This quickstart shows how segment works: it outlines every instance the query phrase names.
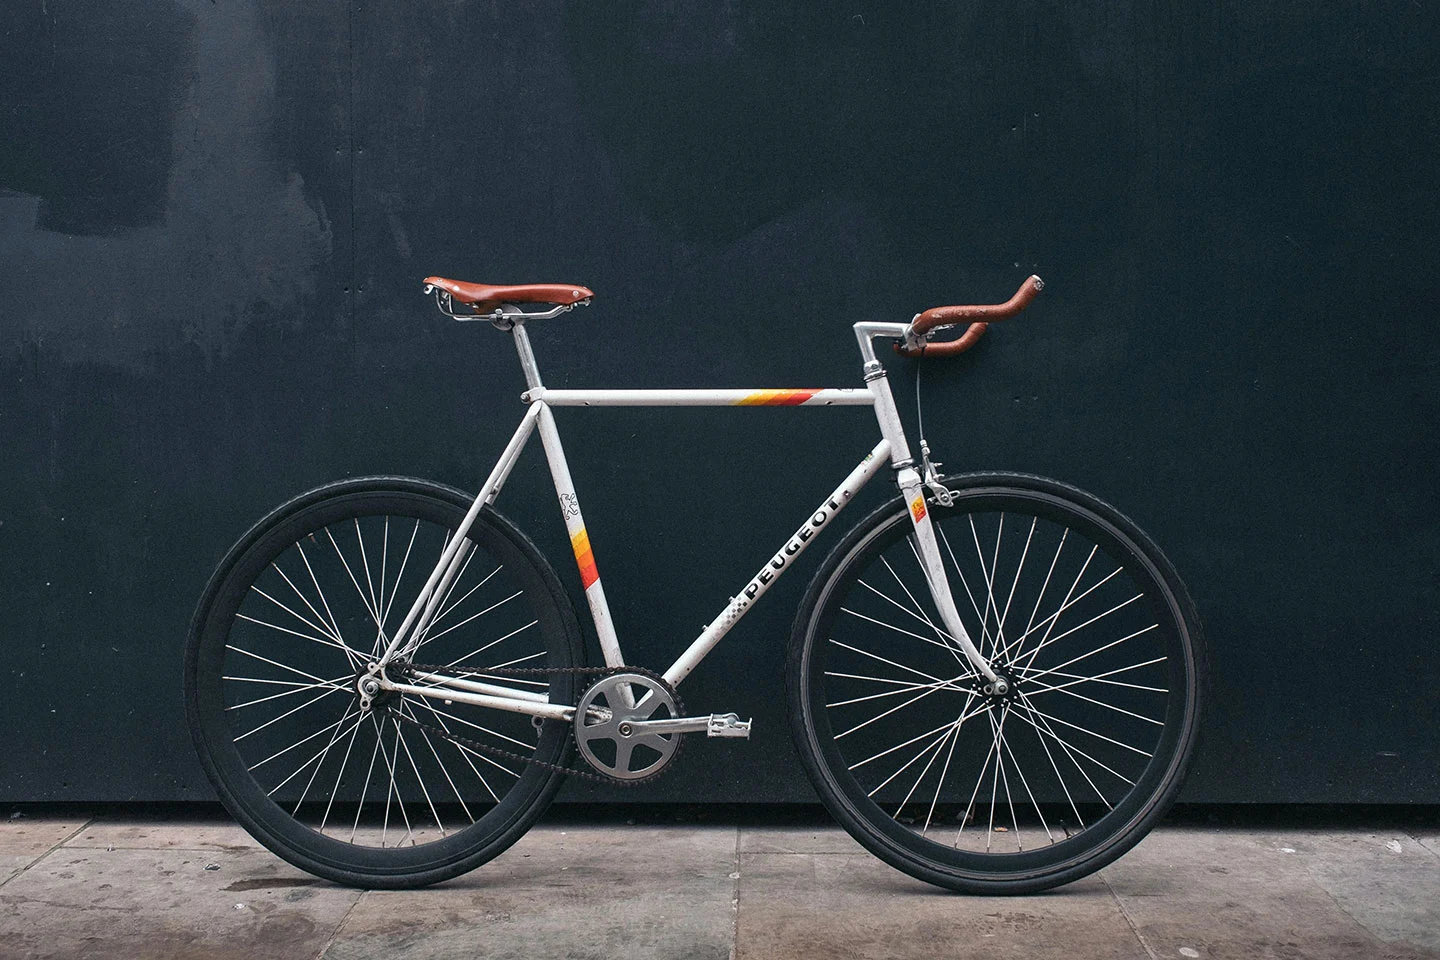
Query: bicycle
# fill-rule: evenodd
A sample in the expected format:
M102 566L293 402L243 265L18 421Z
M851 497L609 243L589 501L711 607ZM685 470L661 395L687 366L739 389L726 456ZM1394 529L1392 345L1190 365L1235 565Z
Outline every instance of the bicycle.
M1206 661L1197 613L1173 566L1134 523L1096 497L1050 479L1006 472L940 476L923 437L914 457L874 342L888 339L900 355L927 358L964 353L992 322L1017 315L1043 287L1032 275L1006 304L930 308L906 323L856 322L864 387L807 389L554 389L545 387L525 328L591 302L590 289L566 285L489 286L428 277L423 286L449 318L488 323L512 337L526 381L524 417L476 496L423 480L385 476L346 480L309 491L275 510L239 539L209 581L190 626L185 662L187 719L203 766L226 808L263 845L304 871L348 885L412 888L457 876L499 855L537 821L566 775L637 784L668 768L686 735L748 738L752 724L733 713L687 714L677 688L876 474L889 465L900 492L842 536L813 578L795 618L787 661L787 696L795 747L822 802L859 844L903 872L945 888L976 893L1028 893L1071 881L1110 863L1140 840L1169 806L1184 779L1200 721ZM555 407L644 406L872 406L882 438L661 674L626 664L555 420ZM559 577L531 541L492 505L534 431L543 444L604 665L586 667L578 616ZM960 339L935 340L937 332L968 323Z

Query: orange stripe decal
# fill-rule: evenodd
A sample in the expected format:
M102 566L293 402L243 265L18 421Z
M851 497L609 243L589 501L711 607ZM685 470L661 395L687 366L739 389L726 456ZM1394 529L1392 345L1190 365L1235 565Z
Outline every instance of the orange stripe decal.
M913 518L916 523L925 518L926 514L926 509L923 494L915 498L910 505L910 509Z
M799 389L797 390L761 390L749 394L734 403L734 405L799 405L804 403L821 391L817 389Z
M590 545L586 528L582 528L571 537L572 545L583 586L586 590L598 580L598 572Z

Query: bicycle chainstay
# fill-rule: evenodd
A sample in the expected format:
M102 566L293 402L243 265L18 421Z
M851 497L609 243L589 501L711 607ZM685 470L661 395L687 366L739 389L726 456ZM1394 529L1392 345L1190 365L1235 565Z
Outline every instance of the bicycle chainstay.
M546 762L471 739L403 714L384 704L384 710L391 717L451 742L490 756L535 766L565 775L602 784L628 786L643 784L659 776L672 765L683 744L684 735L678 733L675 753L671 755L671 760L655 772L639 778L623 779L607 776L589 769L576 769ZM417 670L425 672L447 671L474 675L530 677L564 674L595 677L590 686L607 676L623 673L635 673L656 681L673 699L677 716L683 715L683 705L676 690L660 675L644 668L628 666L604 667L508 668L503 667L469 668L462 665L430 665L409 663L400 666L403 673ZM575 746L573 720L569 725L569 737Z

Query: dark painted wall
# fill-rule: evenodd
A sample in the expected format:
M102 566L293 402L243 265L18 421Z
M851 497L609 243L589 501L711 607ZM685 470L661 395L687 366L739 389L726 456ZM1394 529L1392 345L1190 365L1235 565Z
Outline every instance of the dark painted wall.
M930 438L950 468L1014 468L1064 477L1122 506L1163 544L1195 592L1213 645L1214 707L1187 799L1202 801L1440 801L1440 655L1437 651L1437 295L1440 291L1440 30L1431 4L1027 2L898 12L894 3L547 3L514 12L478 3L249 0L46 0L0 11L0 635L1 799L193 799L211 796L192 756L180 709L180 649L188 616L209 570L250 521L290 494L331 478L390 470L475 487L520 413L516 361L502 337L442 320L417 293L428 272L499 282L574 280L598 290L596 306L534 329L551 385L763 386L859 383L850 322L900 318L935 303L1003 298L1033 269L1051 282L1040 304L968 358L927 371ZM867 412L572 411L560 417L617 620L635 662L663 665L872 442ZM779 666L793 608L817 558L810 556L686 684L687 704L756 716L751 744L700 744L645 799L811 799L788 742ZM539 459L531 452L500 503L562 558L563 537ZM753 500L748 524L733 521L731 499Z

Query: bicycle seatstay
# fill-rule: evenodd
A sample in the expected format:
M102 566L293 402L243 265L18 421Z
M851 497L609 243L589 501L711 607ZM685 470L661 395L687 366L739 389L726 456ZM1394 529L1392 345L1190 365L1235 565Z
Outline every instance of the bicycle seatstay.
M860 322L854 326L864 362L866 388L550 390L543 386L524 322L516 320L511 328L528 387L521 397L530 407L447 548L372 672L380 672L393 657L412 654L423 641L429 623L465 559L464 537L483 505L494 502L533 429L538 426L590 612L607 667L623 666L625 662L551 406L872 406L883 438L663 674L673 686L683 680L787 569L814 537L887 462L896 472L896 481L910 510L917 552L948 637L978 672L993 682L997 677L964 628L953 600L925 499L924 481L914 464L883 366L875 358L872 340L877 337L902 337L908 325ZM563 705L538 704L533 697L507 697L507 688L485 683L483 691L433 675L426 679L438 685L425 695L485 699L485 705L540 715Z

